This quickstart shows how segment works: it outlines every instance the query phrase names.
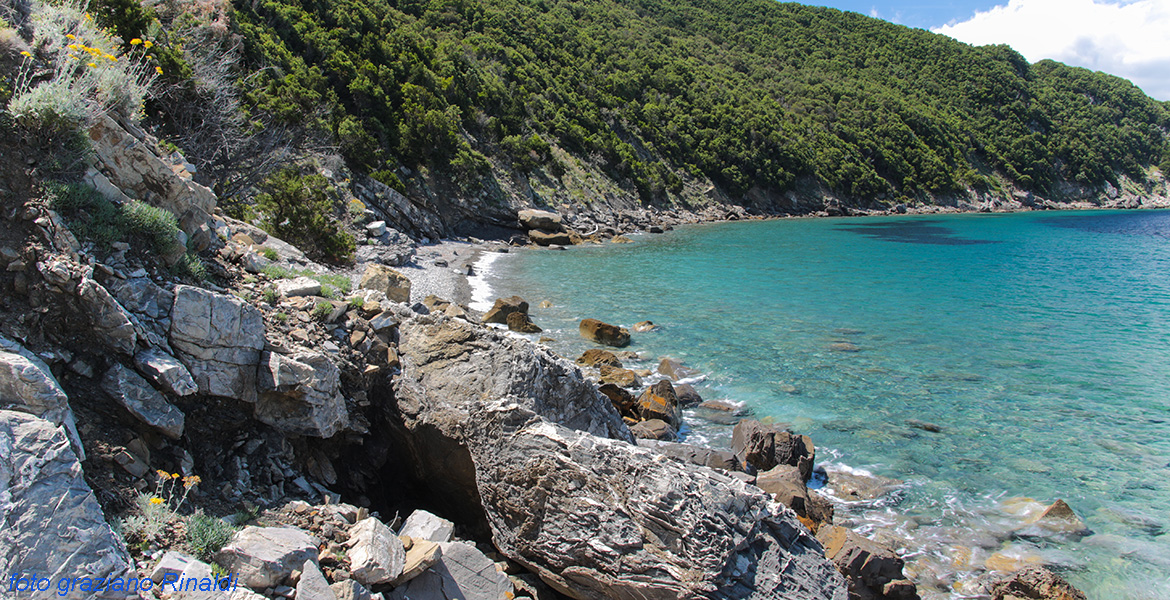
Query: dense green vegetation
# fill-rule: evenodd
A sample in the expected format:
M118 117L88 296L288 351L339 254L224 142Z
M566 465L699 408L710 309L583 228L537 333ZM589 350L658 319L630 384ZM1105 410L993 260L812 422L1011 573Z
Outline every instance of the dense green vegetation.
M554 160L547 147L551 141L578 155L597 157L612 176L633 183L647 201L679 189L687 175L708 175L738 193L757 185L776 190L790 189L799 176L812 176L854 197L912 198L998 183L988 176L996 172L1025 188L1044 192L1062 178L1099 185L1124 173L1141 178L1143 168L1163 160L1170 111L1125 80L1047 61L1032 66L1007 46L971 47L948 38L851 13L762 0L735 2L728 0L261 0L236 3L236 18L251 66L272 65L247 80L250 104L282 121L328 130L354 165L372 171L426 163L472 181L486 169L485 155L508 157L522 171Z

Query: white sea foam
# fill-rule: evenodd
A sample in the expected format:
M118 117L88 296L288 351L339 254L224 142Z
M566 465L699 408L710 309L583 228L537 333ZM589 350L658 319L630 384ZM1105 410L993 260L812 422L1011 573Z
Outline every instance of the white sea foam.
M501 257L501 253L488 251L480 254L473 268L474 275L468 277L468 283L471 289L471 300L468 307L479 312L485 312L491 309L494 303L493 292L487 277L491 274L493 263Z

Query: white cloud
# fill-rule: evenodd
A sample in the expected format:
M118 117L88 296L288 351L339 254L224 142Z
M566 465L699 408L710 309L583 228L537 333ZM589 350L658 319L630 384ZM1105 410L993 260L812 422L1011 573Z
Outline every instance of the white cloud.
M1170 3L1165 0L1108 1L1080 0L1010 0L1006 6L998 6L985 12L977 12L968 20L939 27L932 30L974 45L1007 43L1032 62L1048 58L1068 64L1106 72L1131 80L1150 96L1162 100L1170 100L1170 29Z

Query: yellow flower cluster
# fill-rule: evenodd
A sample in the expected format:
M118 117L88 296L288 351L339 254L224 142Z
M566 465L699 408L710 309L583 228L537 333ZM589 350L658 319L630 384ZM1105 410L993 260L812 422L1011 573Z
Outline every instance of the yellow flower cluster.
M150 498L150 503L154 505L158 505L163 503L165 501L161 498L156 496Z

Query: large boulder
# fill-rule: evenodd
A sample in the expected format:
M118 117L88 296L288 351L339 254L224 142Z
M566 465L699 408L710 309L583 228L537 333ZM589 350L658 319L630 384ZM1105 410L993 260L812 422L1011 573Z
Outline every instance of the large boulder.
M606 365L619 368L624 367L619 358L611 352L602 349L592 348L584 351L582 355L574 361L579 365L599 368Z
M180 285L175 291L170 337L172 346L181 362L188 368L201 393L252 402L256 400L256 373L265 340L264 324L259 310L230 295L220 294L196 287Z
M851 600L917 600L918 596L914 585L906 579L902 572L903 562L894 552L878 543L863 537L848 528L825 524L819 528L816 535L824 546L825 556L833 562L848 581Z
M743 420L735 425L733 432L732 449L741 459L762 471L767 471L778 465L789 465L798 467L805 483L810 479L815 458L815 448L809 436L793 434L785 430L753 420Z
M393 302L410 303L411 282L405 275L385 265L369 263L360 280L359 287L380 292Z
M561 231L563 228L561 215L554 212L532 209L523 209L518 212L518 220L523 228L527 230L531 230L536 229L551 232Z
M818 531L819 524L832 522L833 508L831 501L817 493L808 489L798 468L790 465L778 465L772 469L758 474L755 485L771 495L779 502L792 509L813 532Z
M282 584L294 570L301 570L306 560L317 561L319 541L302 530L289 527L261 527L249 526L234 535L229 543L215 555L215 561L228 572L237 575L240 583L256 590L260 590Z
M442 551L438 562L408 582L394 589L386 598L392 600L509 600L514 596L513 587L507 575L497 569L495 563L471 544L462 542L438 543Z
M376 518L368 517L350 528L348 542L350 549L347 554L351 565L350 569L352 577L367 587L392 582L403 573L405 558L405 550L402 540L388 527Z
M496 547L508 557L531 569L556 590L578 599L629 598L729 598L846 599L845 582L824 556L820 544L803 528L791 512L774 503L759 490L713 470L664 459L655 452L618 440L605 439L556 425L507 399L475 405L466 436L475 465L477 483Z
M581 321L579 325L579 333L586 339L599 344L616 347L624 347L630 344L630 335L628 330L593 319L588 318Z
M506 321L509 330L522 333L538 333L542 331L540 327L534 324L528 314L519 312L514 312L506 316Z
M573 244L573 238L568 232L555 232L551 233L538 230L533 230L528 232L528 236L533 243L540 246L546 246L555 245L564 246Z
M15 342L0 336L0 409L28 413L64 427L74 451L81 460L85 460L85 453L76 426L74 414L68 402L68 397L44 362L34 354Z
M519 296L513 296L505 298L499 298L494 302L493 307L483 316L482 323L489 323L506 324L509 315L517 312L527 314L529 309L529 304Z
M538 344L510 337L504 333L458 319L427 315L405 321L398 327L401 373L394 381L395 410L391 422L403 429L394 438L404 445L402 462L449 513L473 515L480 503L474 487L474 469L463 441L471 404L484 397L509 395L520 399L525 407L563 425L600 436L633 441L628 429L608 399L600 394L577 367Z
M425 540L435 542L446 542L451 541L454 529L454 523L427 511L419 509L412 512L405 521L399 531L399 536L407 536L419 540Z
M257 419L286 433L323 438L328 438L350 425L346 402L340 391L340 369L322 352L299 351L292 354L263 353L258 374L259 397L254 408L254 413Z
M120 404L138 420L161 432L169 438L176 439L181 437L184 429L185 417L183 412L168 402L165 397L138 374L120 364L116 364L108 370L101 383L102 390Z
M0 541L0 573L31 575L47 578L54 584L62 578L84 575L95 579L124 576L134 568L121 537L112 531L93 493L86 483L81 465L63 428L49 421L21 412L2 410L0 414ZM93 593L76 589L63 597L78 599L91 597ZM55 590L41 597L59 597Z
M998 580L991 585L991 600L1086 600L1086 595L1074 587L1060 576L1043 567L1037 566L1028 566Z
M638 415L644 420L658 419L669 423L676 431L682 423L682 412L672 384L669 380L661 380L643 391L636 401L635 409Z

